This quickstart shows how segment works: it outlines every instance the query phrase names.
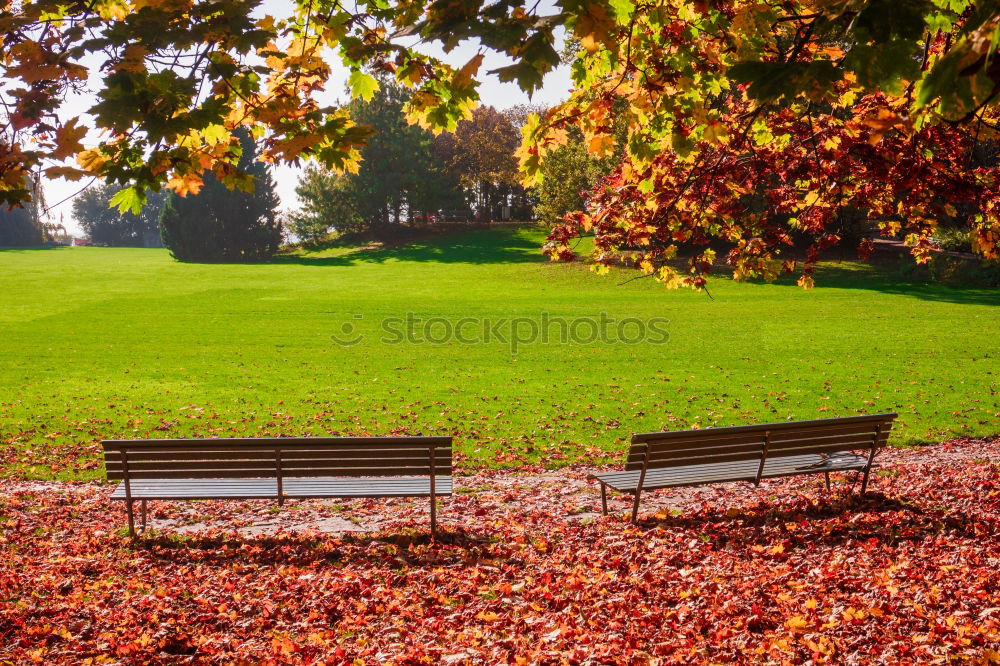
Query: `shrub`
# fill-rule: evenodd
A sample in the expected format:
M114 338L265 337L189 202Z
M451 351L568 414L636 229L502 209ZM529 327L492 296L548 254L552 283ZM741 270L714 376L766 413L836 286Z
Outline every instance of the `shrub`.
M952 227L939 227L935 233L934 237L942 249L949 251L962 252L972 252L969 230Z

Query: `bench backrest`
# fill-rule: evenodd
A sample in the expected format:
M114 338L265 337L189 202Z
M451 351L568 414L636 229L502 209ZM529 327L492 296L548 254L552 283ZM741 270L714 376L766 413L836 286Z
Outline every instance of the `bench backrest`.
M734 462L810 454L831 453L855 450L871 451L886 445L895 413L877 415L698 430L637 434L633 436L626 463L626 470L652 469L710 463Z
M376 437L369 438L178 439L170 440L112 440L103 442L106 472L108 480L164 478L250 478L344 476L450 476L452 463L452 437Z

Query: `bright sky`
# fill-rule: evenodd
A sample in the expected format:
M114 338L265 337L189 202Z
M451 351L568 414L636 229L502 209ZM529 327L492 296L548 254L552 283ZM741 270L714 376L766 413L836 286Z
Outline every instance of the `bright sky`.
M549 74L545 79L543 88L535 93L531 100L515 83L501 83L494 77L484 76L486 71L510 64L510 60L497 54L487 53L480 71L482 82L480 87L481 103L501 109L528 102L549 106L564 100L567 96L571 86L568 68L563 66ZM63 224L71 234L79 234L80 230L72 216L72 200L86 182L72 182L61 179L51 179L44 182L45 194L52 221ZM278 166L273 171L284 211L297 209L298 203L294 190L302 167ZM454 66L462 66L479 51L476 45L466 42L448 54L433 45L423 47L421 51L441 58ZM322 103L331 104L336 100L347 100L346 83L348 71L335 63L334 72ZM64 109L66 118L85 113L95 103L92 94L87 91L68 97ZM94 90L100 86L100 61L83 63L92 69L87 89ZM264 4L265 10L282 14L281 0L270 0ZM94 145L100 140L96 133L92 131L84 142L88 145Z

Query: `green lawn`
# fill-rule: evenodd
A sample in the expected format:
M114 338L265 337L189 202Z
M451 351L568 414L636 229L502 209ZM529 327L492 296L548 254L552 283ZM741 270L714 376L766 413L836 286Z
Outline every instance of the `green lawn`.
M180 264L162 250L81 248L0 251L0 341L0 438L7 475L88 479L101 475L96 456L101 438L419 433L455 435L465 465L554 464L599 459L601 451L620 452L632 432L899 411L897 444L934 441L950 435L988 435L1000 432L1000 298L996 292L903 284L864 265L826 265L810 293L791 285L740 284L718 278L706 293L668 291L646 279L619 285L634 272L598 277L580 266L550 264L539 255L540 231L508 229L450 235L398 249L370 251L344 248L251 265ZM385 344L379 322L411 313L420 318L530 318L636 317L669 319L667 344L525 344L513 355L508 343ZM338 346L330 336L341 335L346 321L365 339L353 346ZM466 325L466 338L482 336L477 324Z

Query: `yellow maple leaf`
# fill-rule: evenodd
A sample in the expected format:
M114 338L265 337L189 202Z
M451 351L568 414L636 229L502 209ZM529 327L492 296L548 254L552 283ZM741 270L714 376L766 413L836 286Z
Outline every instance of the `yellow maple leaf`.
M147 71L144 59L148 52L147 48L138 44L131 44L126 48L122 58L115 67L115 70L136 73L142 73Z
M788 619L785 624L790 629L794 632L803 632L809 625L809 621L804 617L796 615Z
M194 174L177 174L166 182L168 188L172 189L178 196L185 197L189 194L197 194L200 190L204 183L200 175Z
M586 12L579 16L574 27L576 33L580 40L581 45L590 53L595 53L602 43L609 48L614 48L615 42L612 32L615 26L614 20L608 14L603 5L596 3L587 4Z
M461 86L466 86L471 83L472 79L477 73L484 59L484 54L478 54L469 60L456 74L454 78L454 84Z
M287 162L294 160L304 151L317 145L323 141L322 137L310 135L303 135L299 136L295 136L280 142L273 149L272 154Z
M613 152L614 146L614 141L613 137L607 134L600 134L594 136L590 141L588 145L588 151L593 154L599 157L604 157L609 155Z
M87 128L78 126L78 118L74 117L56 131L56 148L52 151L51 156L57 160L62 160L72 156L84 150L84 148L80 141L87 133Z
M98 173L101 169L109 160L109 159L97 150L85 150L78 153L76 159L78 164L86 171L94 174Z
M46 177L54 179L55 178L62 178L73 181L77 181L88 175L88 172L73 167L61 166L55 166L46 168L45 171Z
M715 120L711 120L705 128L704 133L704 138L714 144L720 145L726 142L728 138L728 130L724 124Z

